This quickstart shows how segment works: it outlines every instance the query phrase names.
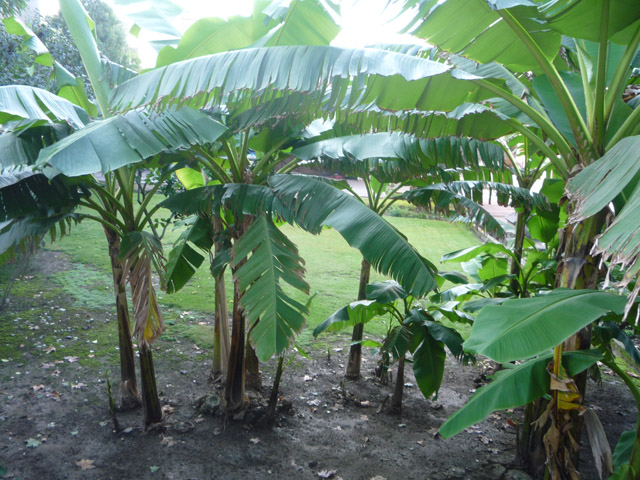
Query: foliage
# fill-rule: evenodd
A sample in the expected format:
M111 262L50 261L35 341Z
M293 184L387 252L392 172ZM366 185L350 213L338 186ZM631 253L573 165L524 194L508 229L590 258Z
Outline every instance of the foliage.
M56 91L63 87L59 79L56 83L53 69L34 62L35 56L33 52L27 49L23 41L14 35L8 34L4 25L0 25L0 85L28 85ZM82 0L83 5L92 20L98 25L96 29L97 41L100 50L111 62L135 70L139 69L140 62L137 54L128 47L123 26L109 5L100 0ZM32 26L33 32L46 47L56 61L70 73L85 82L87 95L93 96L79 52L67 28L61 13L41 19ZM11 4L7 5L3 3L2 8L11 8Z

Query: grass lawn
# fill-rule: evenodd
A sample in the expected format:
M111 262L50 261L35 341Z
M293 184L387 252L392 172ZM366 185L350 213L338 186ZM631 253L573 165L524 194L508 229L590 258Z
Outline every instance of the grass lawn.
M312 302L307 327L299 340L300 344L309 346L313 341L311 333L313 328L336 310L356 299L358 286L361 257L358 251L350 247L335 230L326 229L318 236L311 235L298 228L286 225L282 230L298 246L301 256L306 260L306 279L311 288L311 294L315 296ZM110 267L103 230L96 222L86 221L72 228L72 234L46 247L67 253L76 265L73 269L56 274L56 279L62 288L87 307L112 308L113 303ZM186 287L174 294L158 293L168 326L166 336L176 335L189 337L203 347L211 346L210 325L192 325L186 328L179 319L186 317L196 318L213 314L213 284L208 267L208 258ZM404 234L420 253L441 268L448 270L460 269L458 263L439 264L442 254L477 244L478 240L466 226L447 222L414 218L386 217L388 221ZM180 232L169 228L163 241L166 255ZM371 322L366 329L369 334L380 335L385 331L381 322ZM382 276L372 271L372 281L383 280ZM306 303L306 296L296 293L296 298ZM231 283L228 277L227 290L231 299ZM319 339L318 348L323 348L323 339Z

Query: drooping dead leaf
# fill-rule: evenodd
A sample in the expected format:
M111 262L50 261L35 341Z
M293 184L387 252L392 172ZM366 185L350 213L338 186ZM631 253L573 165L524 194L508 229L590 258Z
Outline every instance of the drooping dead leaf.
M78 461L76 461L76 465L80 467L83 471L86 470L94 469L96 467L93 465L94 461L95 460L87 459L82 459Z

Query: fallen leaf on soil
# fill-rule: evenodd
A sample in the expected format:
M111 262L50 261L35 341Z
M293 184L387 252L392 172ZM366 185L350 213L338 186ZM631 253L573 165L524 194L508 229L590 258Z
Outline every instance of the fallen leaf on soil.
M368 401L361 401L359 406L366 407L370 406L370 402Z
M44 350L47 354L57 351L56 350L56 348L52 346L48 347Z
M25 441L26 445L26 447L31 448L35 448L39 446L41 442L38 440L31 438L30 438Z
M254 444L258 444L260 441L261 440L257 437L249 439L250 442Z
M41 385L33 385L32 388L34 392L36 391L43 390L45 388L43 384L39 384Z
M81 459L80 461L76 461L76 465L80 467L83 471L86 470L94 469L96 467L93 465L94 461L95 460L87 459Z
M164 413L171 414L174 412L174 408L173 407L169 405L166 405L162 407L162 410Z
M98 423L100 425L98 426L104 427L108 425L109 423L109 421L102 421Z
M157 472L160 468L159 466L150 466L149 468L152 473L153 473Z
M424 444L424 440L420 440L416 442L417 444L422 446Z
M479 438L482 443L486 445L487 445L493 441L489 438L485 436L480 436Z
M636 373L632 372L627 372L627 373L630 377L638 379L639 378L640 378Z
M200 423L204 421L204 418L201 416L197 417L194 421L196 422L194 423Z
M68 362L71 363L77 362L79 359L79 357L75 356L67 356L63 358Z
M87 386L85 385L87 384L81 383L83 382L79 382L75 384L70 385L72 389L80 389Z
M368 421L369 419L367 415L362 415L361 414L360 419L364 421Z
M46 363L43 363L39 366L43 369L46 369L51 368L55 366L55 363L50 363L44 362Z
M165 445L168 447L170 447L176 444L176 443L171 436L162 436L161 445Z
M329 479L333 478L337 474L337 470L322 470L317 473L317 477L325 479Z
M314 379L311 376L307 375L306 374L303 378L303 380L306 382L311 381Z

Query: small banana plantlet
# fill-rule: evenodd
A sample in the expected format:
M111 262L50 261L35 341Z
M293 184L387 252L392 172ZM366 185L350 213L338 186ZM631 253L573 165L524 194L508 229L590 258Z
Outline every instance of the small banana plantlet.
M284 369L292 363L297 356L299 354L305 358L309 359L308 355L299 345L295 344L292 349L292 354L285 364L286 351L279 355L278 359L278 363L268 405L268 414L269 424L274 422L276 415L276 409L278 401L280 383Z
M462 351L463 339L456 330L438 321L443 318L455 319L459 321L469 321L469 317L460 312L455 312L447 307L431 306L426 308L418 303L395 281L369 283L366 288L367 300L353 302L337 311L317 327L313 333L315 337L325 331L334 331L358 324L365 324L374 319L388 316L390 320L386 337L382 343L364 340L364 345L380 348L383 359L383 369L388 367L384 363L385 358L392 358L398 362L395 387L390 406L390 412L395 413L401 412L404 381L404 367L406 362L410 362L419 388L426 399L437 393L443 378L446 354L445 347L457 358L464 362L475 359Z
M116 406L113 394L112 385L109 370L106 370L105 373L107 387L107 391L109 402L109 412L116 432L120 432L121 430L116 414Z

